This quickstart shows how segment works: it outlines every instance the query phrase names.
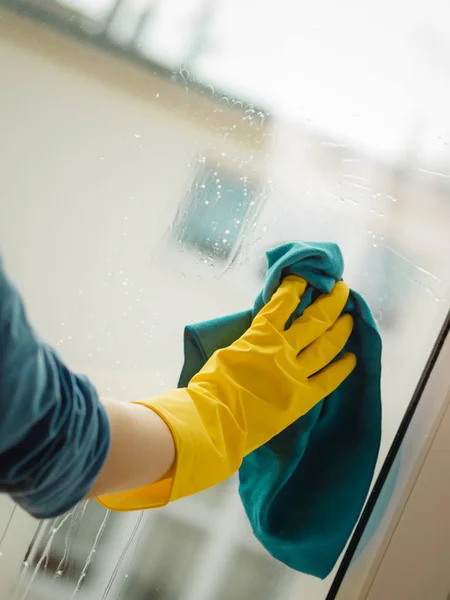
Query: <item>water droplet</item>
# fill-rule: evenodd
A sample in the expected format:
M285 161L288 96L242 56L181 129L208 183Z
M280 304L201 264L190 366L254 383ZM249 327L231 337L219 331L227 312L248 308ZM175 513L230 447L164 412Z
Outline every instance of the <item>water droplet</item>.
M225 232L225 234L230 234L230 230L227 229Z
M207 199L204 203L205 205L209 205L209 201Z
M134 136L137 140L138 139L142 137L142 134L138 133L135 133Z

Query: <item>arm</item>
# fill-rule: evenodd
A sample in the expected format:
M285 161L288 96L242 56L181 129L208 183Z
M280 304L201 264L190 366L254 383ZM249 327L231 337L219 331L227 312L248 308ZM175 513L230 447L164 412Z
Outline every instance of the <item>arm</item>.
M334 362L350 335L353 326L349 314L339 318L347 299L349 289L340 281L332 293L319 299L285 332L284 326L305 290L306 281L288 277L245 334L229 348L217 352L187 387L138 404L125 404L107 400L100 402L95 389L85 377L72 373L53 350L41 341L28 323L19 294L5 276L0 262L0 488L36 517L47 518L63 513L85 497L99 496L105 506L118 510L130 510L155 507L202 490L224 480L238 469L244 456L279 433L339 386L355 367L355 356L346 355Z
M144 407L110 401L100 402L95 388L85 377L72 373L54 351L39 339L29 323L19 293L7 278L0 259L0 491L7 493L26 510L38 518L50 518L67 510L84 497L129 489L152 483L168 471L174 459L174 446L170 431L161 418Z
M167 425L156 413L141 405L119 402L112 400L101 399L108 418L111 430L111 446L104 465L93 487L88 494L88 498L139 488L157 481L170 472L175 459L175 447L173 437Z

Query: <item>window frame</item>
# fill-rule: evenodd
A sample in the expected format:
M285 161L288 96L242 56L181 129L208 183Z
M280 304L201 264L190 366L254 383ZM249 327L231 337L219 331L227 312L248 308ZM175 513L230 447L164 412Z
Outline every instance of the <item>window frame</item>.
M396 530L415 487L418 476L426 460L450 401L450 315L449 311L425 366L419 381L367 501L365 507L342 559L325 600L362 600L370 597L370 589L379 576L380 568L385 559L386 551L396 534ZM384 506L379 522L375 524L374 533L361 554L357 553L367 527L371 525L370 518L382 504ZM407 565L407 553L395 556L398 578L403 577L402 573L408 572ZM387 490L388 499L382 495L386 490L388 478L394 465L398 466L395 483L392 490ZM428 561L433 562L433 547L427 546ZM383 591L385 599L389 597L389 586ZM435 517L441 520L442 514Z

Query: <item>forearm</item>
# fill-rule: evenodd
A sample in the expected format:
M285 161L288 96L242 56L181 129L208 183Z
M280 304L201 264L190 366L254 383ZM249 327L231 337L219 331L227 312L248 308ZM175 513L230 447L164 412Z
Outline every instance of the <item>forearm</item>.
M107 399L102 399L102 403L107 414L110 426L111 436L110 449L103 467L93 487L86 497L94 497L134 489L148 485L160 479L170 471L174 463L175 457L175 447L172 435L167 425L155 412L141 405L119 402Z

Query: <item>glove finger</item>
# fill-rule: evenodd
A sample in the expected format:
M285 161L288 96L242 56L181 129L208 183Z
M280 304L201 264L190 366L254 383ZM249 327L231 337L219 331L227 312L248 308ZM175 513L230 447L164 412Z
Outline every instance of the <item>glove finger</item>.
M340 359L334 362L317 374L309 378L310 389L311 393L309 399L311 403L310 408L329 395L338 388L353 371L357 363L356 356L352 353L347 353Z
M342 351L350 336L353 328L353 320L350 314L345 314L338 319L335 324L299 354L297 360L300 368L308 377L317 373L323 369L336 358L337 355Z
M309 345L318 338L334 324L342 312L346 304L349 294L349 288L344 282L340 281L335 284L331 293L322 295L303 312L302 316L298 318L284 334L287 341L298 353Z
M261 311L258 316L262 316L268 321L277 329L283 331L286 323L297 307L306 289L307 283L302 277L292 275L285 277L271 299Z

